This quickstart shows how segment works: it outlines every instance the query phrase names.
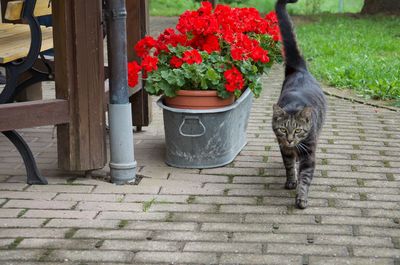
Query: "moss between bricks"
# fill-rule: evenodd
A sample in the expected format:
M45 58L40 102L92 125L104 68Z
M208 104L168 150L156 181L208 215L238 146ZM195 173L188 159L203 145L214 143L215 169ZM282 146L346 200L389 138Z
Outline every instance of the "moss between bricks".
M18 213L17 218L19 218L23 216L28 210L29 209L24 209L22 210Z
M44 253L42 254L38 260L40 262L42 262L46 261L46 260L53 250L51 249L46 249Z
M12 243L7 246L7 249L12 250L12 249L16 249L19 244L25 239L21 237L17 237Z
M387 173L386 176L387 180L390 181L395 181L395 178L393 173Z
M195 196L194 195L190 195L186 201L189 205L190 204L194 203L195 199Z
M157 199L153 198L149 201L143 202L143 208L142 206L143 212L147 212L152 205L157 201L155 200Z
M120 220L120 221L117 226L119 229L122 229L128 225L128 220Z
M77 228L71 228L64 234L64 238L67 239L71 239L79 229Z

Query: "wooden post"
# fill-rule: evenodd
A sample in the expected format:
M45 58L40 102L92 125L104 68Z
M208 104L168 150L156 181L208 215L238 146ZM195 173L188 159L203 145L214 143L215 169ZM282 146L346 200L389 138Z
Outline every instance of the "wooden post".
M102 9L101 0L69 0L67 1L52 1L53 7L53 15L55 64L56 98L69 100L70 123L65 125L59 125L57 129L59 166L64 169L84 171L101 168L106 164L105 119L104 96L104 76L103 35L101 21Z
M136 43L147 34L149 34L149 17L148 10L149 0L129 0L125 2L128 15L127 18L127 42L128 62L133 60L140 61L133 48ZM130 97L130 101L132 105L132 117L133 125L137 127L138 131L143 126L148 126L151 121L152 107L151 99L143 88L140 91Z

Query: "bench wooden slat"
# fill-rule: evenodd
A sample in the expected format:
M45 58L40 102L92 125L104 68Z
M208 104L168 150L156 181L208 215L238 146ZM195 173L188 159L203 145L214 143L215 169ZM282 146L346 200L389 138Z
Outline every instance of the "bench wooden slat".
M17 0L15 1L8 2L8 3L4 17L7 20L13 21L21 19L24 2L23 0ZM49 0L37 0L34 11L34 16L37 17L48 15L51 15L52 12L51 5L49 5Z
M10 24L0 24L0 64L4 64L20 58L23 58L27 56L31 42L30 30L28 25L17 24L12 27L9 27ZM52 27L41 27L42 33L42 43L41 50L42 52L53 48L53 39Z
M69 123L69 103L67 100L57 99L52 100L44 100L16 103L4 104L0 104L0 131L4 131L16 129L29 128L39 126L51 125Z

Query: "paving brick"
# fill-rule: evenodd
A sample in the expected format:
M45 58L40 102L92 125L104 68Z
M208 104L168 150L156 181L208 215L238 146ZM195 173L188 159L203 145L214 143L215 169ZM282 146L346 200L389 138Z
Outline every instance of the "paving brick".
M261 214L247 214L245 217L245 222L250 223L282 223L295 224L295 223L299 224L303 223L308 224L314 224L315 222L315 218L314 216L306 215L301 216L293 215L281 215Z
M387 237L372 237L360 236L330 235L314 235L313 238L314 244L335 245L339 245L346 246L344 245L360 246L364 246L385 247L394 247L391 238Z
M155 221L165 220L169 214L165 213L159 213L139 212L124 212L108 211L106 212L101 212L97 217L97 219L109 219L113 220L117 219L118 220L132 220Z
M45 226L45 227L64 228L72 227L77 228L115 228L117 227L120 220L101 220L95 219L97 220L79 219L51 219Z
M220 212L223 213L265 213L276 214L285 213L287 209L286 207L280 206L259 206L239 205L222 205L220 208Z
M25 218L61 218L82 219L91 219L95 217L97 213L96 211L88 211L68 210L29 210L22 216Z
M187 252L181 253L177 252L173 253L167 252L140 252L136 254L134 261L137 262L141 262L146 264L151 262L156 263L161 263L178 264L182 263L203 264L217 264L217 258L216 254L210 253L195 253Z
M173 221L185 221L204 222L240 222L241 218L240 214L221 214L193 213L174 213L173 217L172 218Z
M181 231L158 231L154 234L153 239L156 240L162 240L185 241L205 241L209 242L216 241L222 242L224 241L228 241L228 234L223 232L203 232Z
M2 198L15 199L26 199L45 200L50 200L54 197L55 197L57 193L55 192L37 192L17 191L3 191L0 193L0 197Z
M340 216L324 216L323 215L321 224L336 224L357 225L366 225L379 226L392 227L399 226L394 223L392 219L386 218L376 218L358 217Z
M123 196L124 195L112 194L98 194L78 193L59 193L54 199L54 200L59 201L84 201L105 202L114 202L122 200Z
M283 265L281 264L290 265L300 265L302 261L302 257L298 255L297 256L291 255L266 255L244 254L223 254L220 260L220 264L258 264L262 265L266 264L271 265Z
M10 260L18 260L15 264L20 264L19 261L35 260L39 259L44 252L43 250L0 250L0 259L1 261Z
M89 239L93 238L98 239L121 239L140 240L144 240L150 235L150 231L139 231L129 230L131 231L123 230L111 230L102 228L100 229L80 229L74 234L73 238L77 239L78 238L82 238Z
M64 239L43 239L31 238L27 238L22 241L18 246L18 248L49 249L74 249L78 250L82 249L94 249L96 244L99 240L86 240Z
M228 182L229 178L227 176L215 175L194 174L184 174L176 172L177 173L172 173L169 178L169 180L181 180L194 182L207 183L224 183Z
M285 182L285 178L283 177L263 177L245 176L239 176L233 178L233 183L261 183L265 184L274 183L278 183L282 184Z
M119 185L115 185L109 184L111 185L105 185L97 186L93 191L93 193L101 193L122 194L158 194L159 190L160 190L160 186L152 186L132 185L125 185L123 186Z
M262 245L255 243L226 243L196 242L189 242L185 244L183 251L196 252L220 252L227 253L231 252L238 253L250 253L261 254L262 250Z
M0 249L7 247L9 245L14 242L14 239L0 239Z
M200 188L182 187L173 187L169 186L167 187L162 187L160 194L177 195L183 195L181 194L190 195L223 195L224 193L224 189L218 188L220 189L215 189L207 188L209 189L204 188Z
M258 168L236 168L220 167L222 168L205 169L201 170L201 173L204 174L208 174L227 175L259 175L260 172Z
M125 196L123 201L126 202L147 202L153 200L155 200L155 202L162 203L186 203L189 198L189 195L141 195L129 194Z
M94 186L82 185L32 185L26 190L29 192L57 192L76 193L89 193L93 190Z
M325 207L310 207L303 210L297 209L293 209L293 214L304 214L309 215L307 214L316 215L330 215L351 216L361 216L361 209L357 208L345 208Z
M377 236L396 237L400 237L400 229L398 228L389 228L379 227L365 226L361 226L360 225L359 230L360 235L371 236Z
M160 186L164 187L173 186L171 187L180 186L196 188L201 188L203 184L202 182L194 182L185 180L157 179L147 178L145 178L141 180L140 185L143 186Z
M130 222L126 225L125 229L146 230L162 230L175 231L194 231L197 227L197 223L191 222Z
M263 184L226 184L218 183L208 183L204 185L204 188L215 189L265 189L265 185Z
M18 237L27 238L64 238L65 233L69 230L67 229L56 229L40 228L42 229L36 228L8 228L6 229L1 229L0 232L0 238L14 238Z
M4 206L3 204L3 208L16 208L37 209L69 209L76 204L75 202L63 201L59 201L37 200L21 200L13 199L8 201Z
M365 258L343 257L326 257L310 256L309 259L309 264L312 265L335 265L342 264L361 265L394 265L393 259L387 259Z
M257 199L256 197L250 198L252 197L232 197L212 196L196 196L194 199L194 203L207 204L217 204L221 205L226 204L243 204L241 205L250 204L255 204L257 203Z
M366 247L355 247L353 248L354 254L355 256L366 257L373 257L377 258L386 257L400 258L400 249L386 248Z
M46 260L51 261L59 261L61 262L66 260L71 261L88 262L86 261L107 262L123 262L128 263L132 261L134 256L134 253L127 251L117 251L95 250L84 250L80 251L68 250L56 250L52 252L47 256Z
M120 202L122 203L116 202L79 202L79 203L76 207L76 209L81 210L103 211L123 211L142 212L143 210L143 205L140 203L130 203Z
M367 194L367 196L368 200L381 201L387 201L396 202L400 202L400 195L382 194Z
M0 221L0 228L8 228L6 227L15 228L24 228L35 227L39 227L43 224L46 219L33 219L15 218L1 218Z
M216 212L217 209L215 205L211 205L191 204L154 204L150 207L149 211L154 212L165 212L163 211L170 212L200 212L209 213Z
M279 227L274 231L277 233L297 233L302 234L306 233L317 234L330 234L347 235L351 235L353 232L352 227L347 225L322 225L314 224L316 225L300 224L279 224Z
M359 199L359 194L346 193L332 192L333 191L328 192L314 191L310 191L309 194L309 198L321 198L326 199L330 198L337 199L347 199L352 200Z
M399 193L399 189L397 188L391 188L373 187L338 187L335 189L339 192L359 193L364 193L389 194L393 194L398 195Z
M1 184L0 182L0 190L3 191L20 191L24 190L24 189L29 186L27 184L17 183L6 183L2 182Z
M393 202L384 202L378 201L380 202L374 201L361 201L343 200L336 200L336 206L341 207L363 208L369 208L388 209L400 209L400 204Z
M364 212L367 216L373 217L377 217L394 218L400 218L400 212L399 210L395 210L377 209L368 209L364 210Z
M21 211L21 209L0 209L0 215L2 218L6 218L8 217L12 218L13 217L17 217L18 215Z
M203 223L201 227L201 231L208 231L229 232L271 232L272 230L272 225L270 224L252 224L232 223Z
M251 232L253 233L243 232L234 232L233 237L233 241L242 242L255 242L282 243L306 243L307 241L307 237L306 235L298 234L287 234L265 233L257 233Z
M321 255L348 256L348 252L346 246L333 246L327 245L323 246L319 245L293 244L288 244L272 243L267 245L267 253L279 254L294 255Z
M168 251L173 252L179 250L180 246L179 242L152 241L140 241L134 240L136 241L128 240L107 240L102 244L101 249L108 250L119 250L142 251Z
M283 206L294 205L295 201L295 199L294 198L290 198L270 197L264 197L263 199L263 203L266 205L275 205L279 206L279 205ZM308 202L308 206L311 207L315 207L328 206L328 201L325 199L310 199L312 198L310 194L310 198Z
M388 188L400 188L400 182L398 181L388 181L370 180L365 180L364 183L365 186L367 187L371 187Z

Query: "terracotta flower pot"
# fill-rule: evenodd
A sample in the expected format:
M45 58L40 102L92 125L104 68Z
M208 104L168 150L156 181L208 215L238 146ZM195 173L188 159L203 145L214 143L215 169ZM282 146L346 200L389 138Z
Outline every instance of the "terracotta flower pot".
M234 95L232 95L226 99L218 98L217 91L211 90L179 90L176 97L165 97L164 104L170 107L182 109L210 109L219 108L223 107L228 106L234 103L235 99Z

